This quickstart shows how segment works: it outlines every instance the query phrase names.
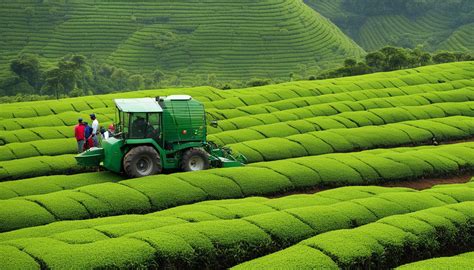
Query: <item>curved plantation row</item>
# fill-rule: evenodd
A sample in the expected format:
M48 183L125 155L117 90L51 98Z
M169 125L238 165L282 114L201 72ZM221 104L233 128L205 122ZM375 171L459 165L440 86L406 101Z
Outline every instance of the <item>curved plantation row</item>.
M302 116L306 117L326 115L331 115L346 111L355 111L366 110L372 108L378 108L393 107L407 105L415 106L420 105L426 105L432 103L469 101L474 100L472 87L465 87L463 84L462 88L456 88L452 91L452 86L448 87L444 90L434 91L431 87L426 90L415 89L414 91L404 92L398 89L375 92L368 96L364 96L355 97L345 93L335 95L336 97L326 95L307 98L300 98L293 103L291 99L279 102L279 106L271 107L259 105L247 107L245 112L241 110L234 109L228 110L215 110L218 112L226 119L220 122L221 128L214 130L210 129L211 133L221 130L236 129L231 126L236 121L243 122L243 117L248 116L244 119L258 118L263 114L265 118L274 119L271 123L282 121L297 119ZM38 117L0 119L0 130L7 131L11 131L29 128L52 126L71 126L76 124L79 117L86 117L91 113L96 113L102 123L113 122L114 116L114 109L104 108L102 109L90 110L78 112L72 110L53 115L49 115ZM251 123L257 122L258 124L262 124L262 120L258 121L254 119ZM213 114L213 110L208 110L209 115ZM315 100L313 106L311 100ZM231 128L227 128L230 124ZM273 116L266 116L270 114Z
M270 124L319 116L330 116L345 112L364 111L371 109L382 108L391 108L403 106L421 106L435 103L456 102L463 102L474 101L474 88L465 88L448 91L433 92L392 97L379 98L375 98L359 101L346 101L332 102L324 104L320 104L281 111L258 113L253 115L237 117L219 121L219 130L209 128L209 134L216 133L220 131L227 131L265 124Z
M332 81L328 80L318 81L303 81L280 84L276 85L232 90L234 97L210 102L205 102L206 107L215 116L221 118L226 118L226 113L222 114L219 110L229 113L244 113L247 111L258 110L258 107L264 107L268 110L274 110L280 108L294 107L294 102L304 104L305 101L314 104L326 102L329 100L335 101L367 99L367 97L387 96L388 94L395 95L419 93L425 92L450 90L473 86L471 75L467 75L455 80L414 83L397 86L391 83L383 85L385 78L377 78L369 79L366 75L360 76L359 80L345 82L336 80Z
M22 196L34 195L50 193L64 189L72 189L78 187L105 182L116 182L122 180L121 176L111 173L104 172L102 173L86 173L67 176L63 175L43 176L34 178L0 182L0 199L7 199ZM36 158L29 158L19 161L11 161L3 164L15 165L15 177L20 178L37 173L44 174L62 173L65 167L54 170L47 167L42 169L42 162L34 163L44 159L41 157ZM316 177L320 179L319 174L307 174L312 171L306 169L298 164L285 160L269 162L248 165L251 167L267 167L275 170L285 175L291 176L288 171L295 173L299 170L303 172L299 176L309 179ZM442 174L447 174L456 167L452 163L442 157L434 158L424 157L425 161L418 161L420 165L426 166L425 162L439 169L446 168L446 172L438 171ZM414 163L410 166L411 170L418 172L412 176L417 177L423 176L423 172L433 173L433 169L423 167L423 169L417 169L416 165L417 159L399 153L393 159L397 161L404 159ZM48 157L48 161L52 164L65 160L69 160L68 164L73 165L75 161L72 154L66 156ZM397 151L402 149L409 151L425 148L398 148ZM467 150L464 154L468 157L473 156ZM371 150L363 153L375 153L379 150ZM70 168L71 172L80 172L79 167L74 170ZM470 147L472 144L462 144L463 147ZM389 153L389 149L384 149L383 152ZM351 162L354 162L361 163L351 158ZM335 177L329 174L323 177ZM295 176L292 181L299 181ZM31 167L30 164L38 164ZM316 163L310 166L318 166ZM331 156L321 156L325 158ZM440 161L448 165L443 165ZM9 176L5 173L4 177ZM393 153L388 154L393 156ZM388 178L388 175L383 176ZM441 147L445 149L446 146Z
M216 133L258 126L306 119L321 116L329 116L336 117L343 113L353 112L355 117L358 113L368 117L375 124L382 122L377 118L382 118L384 123L390 123L390 118L386 119L382 114L392 112L405 115L411 119L421 119L429 117L440 117L452 115L471 115L466 111L472 111L473 107L471 102L474 98L472 89L467 88L449 91L418 94L396 97L377 98L360 101L342 101L308 106L301 108L269 113L265 113L219 121L218 129L208 127L209 132L215 139ZM70 138L72 134L72 126L76 124L78 117L87 117L88 113L84 114L71 112L60 113L62 114L41 117L0 120L0 124L5 130L0 130L0 145L17 142L27 142L41 139ZM113 121L114 115L98 115L104 125ZM369 116L365 110L371 111L380 107L375 116ZM400 106L405 106L401 108L407 112L400 111ZM457 103L452 105L448 103ZM351 121L356 119L350 118Z
M77 144L75 138L69 138L65 139L37 140L32 142L20 143L14 143L3 146L0 146L0 161L4 161L19 159L38 156L53 156L76 153L77 151Z
M315 236L285 250L240 265L232 269L267 269L271 268L294 269L365 269L369 268L386 269L392 268L405 263L450 253L468 251L474 244L474 239L471 228L474 224L474 201L451 203L445 206L430 208L407 214L390 216L354 229L335 230Z
M256 114L267 113L282 111L314 105L343 101L361 101L374 98L378 98L402 96L425 93L448 91L466 88L472 88L474 85L474 80L463 80L454 82L439 84L426 84L395 88L385 88L379 89L370 88L362 90L352 91L339 91L335 93L331 93L317 94L304 97L293 97L289 96L284 99L280 99L276 101L263 101L259 104L247 106L238 106L238 104L233 104L227 99L219 101L223 103L228 101L232 108L226 109L207 109L208 113L218 119L228 119ZM281 97L284 92L277 92ZM325 89L327 92L332 90ZM256 99L249 96L248 98Z
M39 116L47 116L69 112L88 112L92 110L98 110L106 112L108 114L113 114L114 104L112 99L121 98L134 98L162 96L176 94L189 94L204 102L214 100L218 100L233 96L228 92L222 91L212 87L193 87L184 89L168 89L146 90L120 93L116 94L99 95L64 99L58 100L51 100L5 104L0 104L0 119L25 118L36 118Z
M208 126L209 132L214 134L208 135L208 140L224 144L240 142L238 136L243 132L256 134L261 133L259 138L272 137L282 137L312 131L323 130L335 128L351 128L355 126L380 125L396 122L420 119L425 119L459 115L470 116L474 116L474 104L471 100L467 102L445 102L419 106L402 106L390 108L370 109L363 111L344 112L328 116L319 116L281 122L276 118L261 119L267 120L268 124L253 125L256 119L249 116L248 123L238 123L242 127L238 130L218 131L221 127L217 129ZM73 137L73 126L49 126L7 131L0 131L0 146L12 143L27 142L41 140L64 139ZM269 129L276 130L282 129L282 133L273 132L268 134ZM221 126L223 122L218 122ZM244 128L242 125L249 126ZM255 130L258 132L251 132Z
M251 135L245 133L239 134L244 138L242 143L231 144L227 145L235 152L243 154L247 158L249 163L264 161L268 161L307 156L318 155L336 152L351 152L369 149L393 147L408 145L433 144L433 140L439 143L457 140L468 139L474 137L474 117L456 117L438 118L427 120L421 120L409 121L379 126L367 126L358 128L346 129L333 129L322 131L316 131L280 138L270 138L257 140L253 140Z
M80 228L54 233L56 228L48 232L41 227L28 229L28 233L7 237L7 242L0 242L1 256L7 258L6 262L12 262L23 267L39 268L38 262L45 268L67 268L71 267L86 268L106 268L110 267L123 268L149 267L172 268L224 268L286 247L313 235L318 235L302 243L328 240L340 254L351 250L349 246L341 250L340 241L333 243L327 235L333 235L340 240L344 236L353 241L352 245L361 245L382 253L384 243L389 251L396 252L415 253L413 249L404 250L402 246L415 247L415 251L423 251L413 256L423 256L426 252L439 250L436 241L425 241L438 233L452 244L463 239L468 235L468 226L472 224L473 215L472 210L474 197L469 198L457 195L461 192L469 192L472 188L467 187L431 189L426 192L415 192L411 190L391 192L368 189L370 195L365 194L362 198L349 199L328 205L316 205L277 210L258 203L237 203L223 204L227 209L217 208L211 213L202 212L202 207L190 206L182 216L167 217L158 212L147 219L130 216L130 220L108 225L105 219L98 221L94 227L94 220L87 220L89 226L80 225L81 221L70 223ZM372 227L385 227L385 234L372 229L372 234L359 236L360 232L370 231ZM443 228L439 228L439 215L454 219L446 220ZM436 229L420 220L412 220L418 217L436 224ZM230 213L236 214L235 219L225 220L225 215ZM371 237L377 237L386 241L377 245ZM392 242L386 235L387 231L398 238ZM451 233L445 236L440 233L445 227ZM64 227L59 223L50 225L59 228ZM367 241L368 245L358 242L361 238ZM323 253L315 251L318 257L324 257ZM435 215L438 219L430 219L428 215ZM307 258L299 263L312 262ZM403 246L393 245L398 240ZM403 225L405 220L412 221L407 225ZM319 263L331 262L330 258ZM341 229L350 229L345 231L333 231ZM466 248L458 244L459 249ZM396 255L403 257L404 253Z
M435 269L446 269L459 270L463 270L471 268L474 264L474 252L469 252L450 257L444 257L425 260L412 263L400 266L395 269L399 270L412 270Z
M49 156L40 156L4 161L0 161L0 182L15 179L20 179L30 177L50 175L78 173L84 171L84 168L77 165L75 158L75 154L65 154L67 155Z
M23 129L32 128L44 127L67 126L72 126L77 124L78 118L82 117L87 120L89 115L92 111L86 113L70 112L66 112L54 115L45 116L28 118L17 118L0 120L0 130L9 131L15 131ZM94 112L97 116L98 119L101 119L101 125L108 123L112 123L114 118L114 114L102 114ZM73 133L73 129L71 127L71 134Z
M433 136L440 142L464 139L474 136L474 118L459 116L410 121L403 121L403 115L399 115L390 111L380 117L372 114L370 118L357 117L347 118L342 117L309 119L306 123L296 122L289 124L278 124L239 130L230 136L210 135L208 139L222 145L226 145L246 156L250 162L279 159L335 152L344 152L383 147L393 147L408 144L416 144L431 143ZM3 161L39 156L52 156L68 154L74 154L77 150L74 138L63 139L41 140L22 143L13 143L0 147L0 167ZM315 128L322 125L331 126L329 130L320 131ZM440 109L437 114L434 108L432 115L444 117L444 112ZM419 110L419 115L428 115L425 111ZM401 122L394 124L382 125L391 121ZM277 157L267 151L273 151L279 153ZM456 112L463 114L460 108ZM344 127L343 129L338 128L337 124ZM470 110L463 113L469 114ZM373 126L377 123L381 126ZM393 116L397 115L397 120Z
M96 172L92 173L85 173L69 175L58 175L42 176L34 178L30 178L11 181L0 182L0 200L10 199L23 196L43 194L72 189L88 185L97 184L108 182L116 182L122 180L124 178L117 174L109 172Z
M71 138L74 136L74 126L49 126L47 127L40 127L15 130L8 131L0 130L0 146L12 143L18 143L35 141L40 140L60 139Z
M86 229L97 229L103 227L108 227L103 232L113 236L121 236L129 232L151 229L155 226L160 227L170 224L181 224L187 222L199 222L217 220L229 220L238 219L255 215L287 210L293 208L327 206L352 200L370 198L383 193L411 192L415 190L404 188L390 188L374 186L352 186L327 190L312 194L299 194L270 199L263 197L250 197L235 199L212 200L178 206L144 215L123 215L80 220L59 221L47 225L25 228L8 232L0 233L0 242L24 238L48 237L54 234ZM471 187L467 184L463 184L459 187Z
M313 117L261 125L253 126L236 130L230 130L208 135L208 140L224 145L241 142L249 140L262 139L276 137L283 137L310 132L334 129L362 127L365 126L375 126L405 121L447 117L460 115L463 116L474 116L474 102L447 102L418 106L403 106L391 108L371 109L364 111L344 112L334 115Z
M448 34L455 30L450 23L451 18L449 16L442 14L438 11L431 11L422 16L417 17L417 19L413 20L405 16L399 15L395 15L375 16L368 18L360 29L360 33L357 39L363 47L369 50L376 50L391 42L396 42L393 37L409 39L414 44L421 44L432 38L434 32Z
M473 143L460 144L435 147L407 148L367 151L358 153L315 156L264 163L258 163L251 166L237 168L217 169L207 171L154 176L111 183L84 186L79 188L40 195L27 196L16 199L0 201L0 231L5 231L46 224L59 220L82 219L131 213L146 213L184 204L212 199L237 198L264 194L269 195L287 191L318 187L334 187L352 185L368 185L381 183L387 181L397 181L457 174L461 171L469 171L474 170Z
M474 51L474 41L472 37L474 33L474 24L472 23L460 27L450 35L448 39L446 40L440 45L443 49L451 51Z
M287 125L285 130L280 124L276 130L271 124L268 129L264 126L259 129L245 129L228 137L227 141L216 141L219 143L226 144L236 152L244 154L250 163L262 161L270 161L274 160L331 153L357 151L382 147L394 147L406 145L432 144L434 140L439 143L472 138L474 134L474 121L472 117L455 116L449 117L410 121L377 126L365 126L357 128L356 119L361 126L364 119L354 117L347 119L340 117L335 120L316 121L312 124L325 126L332 129L320 131L309 131L312 127L300 125L298 131L304 133L280 138L278 134L285 135L297 129ZM20 178L77 172L80 168L75 164L72 153L76 152L74 139L55 139L51 140L41 140L24 143L13 143L0 147L0 180L20 179ZM454 110L458 113L462 114L463 105L458 108L444 107L447 112ZM384 119L392 116L392 121L403 120L399 115L397 120L393 118L395 114L380 114ZM432 116L444 115L442 111L430 110ZM426 112L417 109L419 115L428 116ZM243 142L233 144L230 139ZM346 128L338 128L337 124L344 126ZM65 167L65 163L71 165L71 167ZM299 123L294 121L293 126ZM370 118L375 121L375 116ZM213 140L212 134L209 139ZM367 117L366 121L370 121Z

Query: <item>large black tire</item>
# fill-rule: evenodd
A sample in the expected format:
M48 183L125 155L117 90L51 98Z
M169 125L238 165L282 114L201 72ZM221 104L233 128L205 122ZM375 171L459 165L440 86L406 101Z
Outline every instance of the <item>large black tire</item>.
M181 169L186 172L192 171L196 171L209 169L210 165L209 158L209 154L202 149L196 148L192 148L186 151L185 151L182 157L181 164Z
M153 147L149 146L138 146L131 149L125 156L123 162L124 170L127 175L132 178L148 176L149 175L153 175L161 172L162 168L160 157L157 151Z

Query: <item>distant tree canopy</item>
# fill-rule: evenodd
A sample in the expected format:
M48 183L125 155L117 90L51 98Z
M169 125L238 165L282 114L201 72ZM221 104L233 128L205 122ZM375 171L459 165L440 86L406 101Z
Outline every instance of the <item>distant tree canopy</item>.
M412 68L432 64L436 64L460 61L470 61L474 60L473 56L467 53L447 52L440 52L432 54L422 50L421 48L407 49L396 47L388 46L376 51L368 53L362 61L358 62L354 59L346 59L344 62L343 67L321 73L316 79L321 79L350 76L386 71L390 71L408 68ZM312 77L308 79L314 79Z

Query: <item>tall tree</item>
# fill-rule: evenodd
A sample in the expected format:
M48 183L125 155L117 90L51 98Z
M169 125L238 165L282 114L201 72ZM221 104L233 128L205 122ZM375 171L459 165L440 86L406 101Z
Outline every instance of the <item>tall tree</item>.
M22 79L27 81L36 91L41 87L41 67L40 62L37 55L31 54L22 54L19 58L14 60L10 63L10 67L11 71L17 75Z

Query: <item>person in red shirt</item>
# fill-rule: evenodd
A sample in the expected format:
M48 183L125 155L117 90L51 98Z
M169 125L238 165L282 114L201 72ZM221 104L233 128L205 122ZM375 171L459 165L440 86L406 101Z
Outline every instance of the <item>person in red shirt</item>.
M75 137L77 141L78 153L82 153L84 149L85 139L85 127L82 122L84 120L81 118L78 119L78 123L75 127Z

